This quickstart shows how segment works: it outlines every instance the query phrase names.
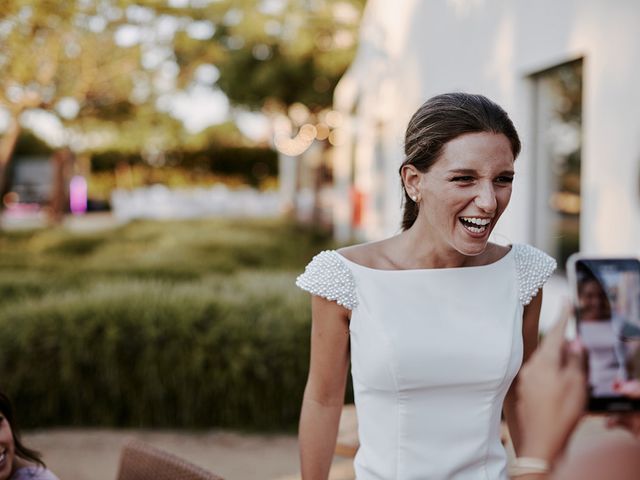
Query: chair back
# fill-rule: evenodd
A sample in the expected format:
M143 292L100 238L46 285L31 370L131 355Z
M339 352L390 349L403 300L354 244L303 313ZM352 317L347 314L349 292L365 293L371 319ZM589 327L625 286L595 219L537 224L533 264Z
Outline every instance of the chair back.
M222 478L174 455L138 440L130 440L124 446L122 450L117 480L223 480Z

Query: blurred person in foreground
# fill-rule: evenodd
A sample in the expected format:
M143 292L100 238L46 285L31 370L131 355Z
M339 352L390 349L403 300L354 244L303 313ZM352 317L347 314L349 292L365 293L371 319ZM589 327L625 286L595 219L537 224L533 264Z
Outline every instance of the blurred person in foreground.
M637 438L610 438L601 440L563 460L562 458L568 439L584 414L587 397L587 379L583 347L577 342L566 342L564 338L568 315L564 316L547 335L539 348L521 370L518 388L518 417L523 433L519 462L510 469L510 478L521 480L636 480L640 478L640 413L617 414L608 418L608 427L621 426L631 431ZM640 388L626 393L640 398Z
M0 391L0 480L58 480L57 476L47 469L39 453L25 446L21 441L12 406L7 396Z

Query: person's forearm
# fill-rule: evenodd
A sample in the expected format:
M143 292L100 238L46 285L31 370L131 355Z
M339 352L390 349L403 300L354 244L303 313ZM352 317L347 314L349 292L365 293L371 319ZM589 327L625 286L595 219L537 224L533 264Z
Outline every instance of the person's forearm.
M342 402L338 402L326 404L305 396L302 407L299 429L299 442L302 480L327 480L334 452L342 407Z
M534 440L524 438L521 445L519 460L528 463L529 472L512 475L510 476L511 480L547 480L550 476L550 472L553 466L553 460L559 452L551 447L551 442ZM532 466L537 470L542 471L531 471ZM512 466L514 467L518 460L517 458ZM508 473L513 473L513 470Z
M516 456L520 453L521 441L521 434L520 427L517 420L517 412L516 414L517 403L516 386L514 382L505 399L503 406L503 413L507 424L512 445Z

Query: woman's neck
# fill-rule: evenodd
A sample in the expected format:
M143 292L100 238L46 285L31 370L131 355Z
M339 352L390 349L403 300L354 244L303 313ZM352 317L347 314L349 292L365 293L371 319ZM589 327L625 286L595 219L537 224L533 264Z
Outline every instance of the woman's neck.
M395 245L389 245L397 255L401 251L404 258L398 260L407 268L452 268L481 265L488 263L487 259L491 254L492 244L488 244L486 249L482 254L474 256L465 255L450 245L440 241L422 230L417 224L409 229L392 238Z
M21 457L14 456L12 476L16 470L30 466L34 465Z

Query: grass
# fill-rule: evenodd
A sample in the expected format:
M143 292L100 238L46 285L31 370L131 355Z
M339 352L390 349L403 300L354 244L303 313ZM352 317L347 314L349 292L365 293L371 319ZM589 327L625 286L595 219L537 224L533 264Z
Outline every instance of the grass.
M326 237L281 221L205 220L177 222L135 222L107 232L74 233L60 229L0 233L0 369L3 373L0 387L11 395L21 410L29 412L26 426L87 425L167 427L231 427L255 430L289 430L295 425L305 380L308 357L309 312L307 295L293 287L294 279L315 252L332 246Z
M329 244L326 236L302 230L294 225L275 220L261 221L202 220L161 222L142 221L131 223L119 228L97 233L73 233L60 228L22 232L0 232L0 307L48 292L62 292L83 287L96 282L107 283L133 279L166 280L175 283L194 281L216 273L232 274L249 271L283 271L296 272L303 268L312 255Z

